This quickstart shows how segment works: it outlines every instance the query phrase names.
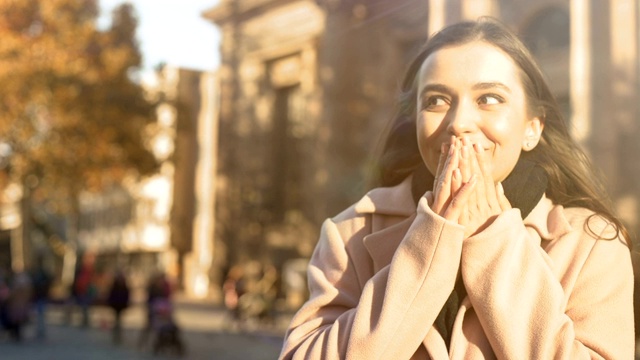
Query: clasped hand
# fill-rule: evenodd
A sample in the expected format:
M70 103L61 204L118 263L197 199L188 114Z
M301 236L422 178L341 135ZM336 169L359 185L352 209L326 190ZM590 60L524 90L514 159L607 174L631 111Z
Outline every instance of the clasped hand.
M452 135L450 145L443 144L435 178L431 206L433 211L448 220L456 222L464 227L465 239L481 231L491 224L499 214L512 208L505 195L501 184L493 181L491 162L486 157L484 149L478 144L471 144L468 138L458 139Z

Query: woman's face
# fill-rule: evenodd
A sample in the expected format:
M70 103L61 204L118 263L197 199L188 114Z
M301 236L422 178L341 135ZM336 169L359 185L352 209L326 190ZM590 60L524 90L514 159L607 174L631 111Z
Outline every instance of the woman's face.
M442 48L427 57L418 73L417 126L418 142L421 155L430 172L435 175L443 143L449 144L452 135L461 139L466 136L472 143L478 143L492 161L494 181L503 181L514 168L522 150L529 151L536 146L542 131L542 124L539 118L529 114L525 93L520 76L520 70L508 55L498 48L486 42L475 41L465 44Z

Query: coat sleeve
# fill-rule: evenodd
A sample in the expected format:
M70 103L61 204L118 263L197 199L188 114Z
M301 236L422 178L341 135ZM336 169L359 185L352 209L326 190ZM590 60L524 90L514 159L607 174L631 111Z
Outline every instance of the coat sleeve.
M357 272L365 265L356 261L344 244L350 241L362 241L362 228L351 228L353 222L339 223L327 219L323 226L319 242L312 257L308 271L310 298L293 318L286 335L280 359L409 359L419 347L453 288L458 269L462 247L463 227L447 222L431 212L424 197L420 202L415 218L394 254L392 262L361 285Z
M629 249L623 239L604 240L588 233L581 224L557 240L558 244L569 244L569 246L559 246L563 258L570 259L560 272L554 269L553 257L548 257L530 237L517 210L510 210L500 216L482 233L465 241L462 254L462 275L473 307L492 347L499 359L529 358L536 359L634 359L633 276ZM617 235L602 218L592 217L598 224L593 227L601 238L611 238Z

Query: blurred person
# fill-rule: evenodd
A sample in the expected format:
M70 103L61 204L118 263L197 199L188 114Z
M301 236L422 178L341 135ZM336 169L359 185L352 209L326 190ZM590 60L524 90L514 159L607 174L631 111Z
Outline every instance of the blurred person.
M121 342L122 338L121 336L122 330L122 313L130 306L130 290L125 273L117 269L107 295L107 305L113 310L114 318L114 322L112 330L112 341L117 344Z
M153 302L151 306L152 314L150 328L154 336L152 346L152 352L155 354L172 352L178 355L183 355L185 351L185 347L181 336L181 332L175 320L174 313L174 307L172 302L169 297L158 297Z
M33 300L36 311L36 336L41 339L45 338L46 334L46 321L45 321L47 305L49 301L49 296L52 283L53 277L46 268L44 262L44 255L38 255L35 261L35 266L31 273L31 277L33 288Z
M9 273L6 269L0 268L0 325L3 329L7 329L7 316L6 318L7 310L7 304L11 293L10 284Z
M224 304L227 311L231 318L230 324L233 329L239 324L241 320L239 302L240 297L245 293L245 286L244 271L241 264L234 264L228 271L223 284L223 288Z
M73 289L73 295L76 305L80 306L81 314L81 327L89 327L90 323L90 308L97 294L97 288L95 282L95 255L89 252L85 252L82 256L74 278Z
M3 326L9 333L12 339L19 342L23 339L22 329L29 319L30 310L32 305L32 283L30 277L26 272L21 271L14 274L11 279L9 285L9 292L1 315Z
M170 298L172 294L171 285L165 272L161 270L150 276L146 286L146 299L145 303L146 321L144 326L139 336L138 343L140 347L144 346L148 341L149 335L153 331L154 315L154 305L157 303L163 303L170 302Z
M633 276L628 233L612 209L605 186L570 133L560 109L533 58L517 36L496 20L486 18L452 25L433 35L408 69L402 88L396 115L391 122L377 168L377 187L348 209L325 222L308 268L310 298L293 318L285 336L280 359L603 359L634 359Z

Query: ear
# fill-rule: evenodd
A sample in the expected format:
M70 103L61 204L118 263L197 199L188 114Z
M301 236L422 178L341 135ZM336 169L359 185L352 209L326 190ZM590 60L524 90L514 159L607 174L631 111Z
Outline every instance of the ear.
M535 117L528 121L525 128L525 132L522 145L522 151L530 151L534 149L537 145L539 143L544 126L544 124L539 117Z

